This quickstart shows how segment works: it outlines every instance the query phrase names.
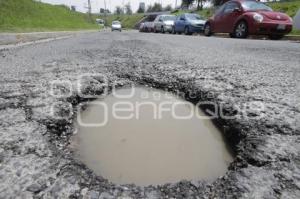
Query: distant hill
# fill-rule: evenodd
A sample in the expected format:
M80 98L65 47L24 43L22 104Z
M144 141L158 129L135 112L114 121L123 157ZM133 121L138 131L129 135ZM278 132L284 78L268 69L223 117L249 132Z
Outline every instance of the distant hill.
M52 5L31 0L0 0L0 31L5 32L17 32L40 31L46 31L69 30L94 29L98 28L94 21L90 21L87 15L83 13L72 11L67 7L63 5Z

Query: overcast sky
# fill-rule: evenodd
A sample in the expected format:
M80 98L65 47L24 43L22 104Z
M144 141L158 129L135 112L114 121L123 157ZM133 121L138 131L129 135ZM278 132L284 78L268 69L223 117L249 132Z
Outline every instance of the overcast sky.
M138 6L140 2L145 2L146 6L150 4L154 4L156 2L160 2L165 6L169 4L171 4L173 8L175 5L176 0L106 0L108 10L114 11L116 6L118 5L122 6L123 2L125 4L129 2L130 2L131 5L134 12L138 9ZM74 5L78 11L85 12L88 10L86 8L88 0L42 0L40 1L45 2L53 4L64 4L69 6ZM99 12L100 8L104 8L104 0L91 0L92 7L92 11L95 12ZM177 0L177 5L180 5L181 1L182 0Z

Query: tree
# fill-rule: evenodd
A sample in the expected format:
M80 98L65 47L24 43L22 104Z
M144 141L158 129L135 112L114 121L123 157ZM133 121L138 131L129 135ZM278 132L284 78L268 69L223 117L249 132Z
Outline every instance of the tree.
M153 7L151 6L153 5L149 5L147 8L147 12L152 12Z
M212 4L215 6L219 6L223 4L223 3L227 1L225 0L212 0Z
M100 14L110 13L111 12L107 9L105 10L104 8L100 8Z
M126 14L131 15L133 13L131 7L130 3L127 3L125 6L125 10Z
M120 14L124 14L124 11L123 10L120 6L116 6L115 10L115 14L120 15Z
M167 11L172 11L172 6L170 5L168 5L162 10Z
M202 10L203 8L203 3L207 1L208 0L197 0L197 10Z
M144 13L145 11L146 10L142 7L140 5L137 11L137 13Z
M151 12L159 12L163 11L162 6L160 3L154 3L152 10L154 10Z
M163 11L162 5L159 3L154 3L153 7L152 5L150 5L148 6L147 11L148 12L159 12Z
M195 0L182 0L182 6L186 6L188 8L193 4Z

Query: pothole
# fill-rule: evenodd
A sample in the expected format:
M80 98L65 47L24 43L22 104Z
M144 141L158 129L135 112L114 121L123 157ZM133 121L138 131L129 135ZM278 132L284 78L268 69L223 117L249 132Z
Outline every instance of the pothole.
M155 89L144 87L138 87L136 88L125 88L117 90L103 99L98 99L88 104L83 111L79 111L76 126L77 132L73 138L73 146L75 146L78 158L97 174L116 184L134 184L142 186L153 185L158 185L177 182L183 180L201 180L212 181L220 176L224 175L229 164L233 159L220 132L198 107L170 93Z

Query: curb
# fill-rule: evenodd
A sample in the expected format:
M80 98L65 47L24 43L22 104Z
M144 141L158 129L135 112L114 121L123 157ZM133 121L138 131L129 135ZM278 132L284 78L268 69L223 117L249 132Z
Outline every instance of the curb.
M286 40L299 41L300 41L300 35L286 35L286 37L285 35L283 39Z
M44 40L62 37L67 37L74 36L78 34L88 33L99 32L99 30L89 30L83 31L85 30L81 31L67 31L47 32L41 32L21 33L0 33L0 46L9 45L16 45L24 43L40 41L38 40Z
M300 35L285 35L281 40L299 41L300 41ZM258 35L252 35L247 38L249 39L264 39L268 36ZM224 38L229 38L229 35L226 33L215 33L214 36ZM267 38L266 40L271 40Z

